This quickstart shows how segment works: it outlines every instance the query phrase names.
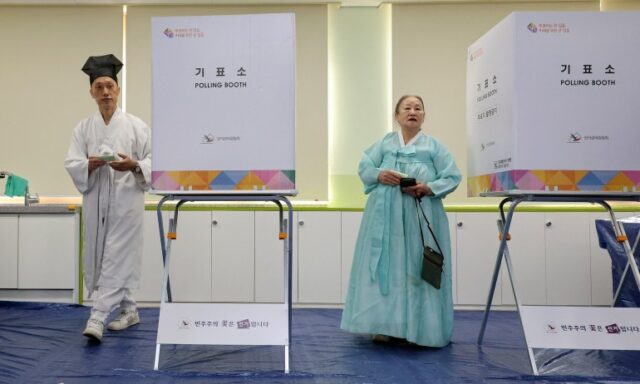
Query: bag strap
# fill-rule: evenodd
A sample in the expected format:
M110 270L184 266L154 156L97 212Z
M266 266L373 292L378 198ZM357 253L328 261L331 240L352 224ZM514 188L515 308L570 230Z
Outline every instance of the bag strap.
M444 255L436 237L430 225L430 223L420 203L421 203L421 199L418 197L416 197L415 200L417 208L422 214L426 222L427 226L427 227L433 238L440 254ZM425 245L424 236L423 234L419 212L417 212L418 214L418 222L423 246Z

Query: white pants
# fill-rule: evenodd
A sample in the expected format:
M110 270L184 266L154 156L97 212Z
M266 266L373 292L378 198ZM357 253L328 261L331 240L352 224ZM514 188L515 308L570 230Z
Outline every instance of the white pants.
M137 305L132 295L131 291L127 288L98 287L97 292L95 290L93 307L91 311L91 318L94 318L104 322L111 312L119 306L121 311L125 310L126 311L136 310Z

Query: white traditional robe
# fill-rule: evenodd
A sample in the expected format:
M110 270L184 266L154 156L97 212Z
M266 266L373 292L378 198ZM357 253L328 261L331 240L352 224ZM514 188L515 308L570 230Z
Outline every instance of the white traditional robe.
M149 127L140 119L132 115L123 113L119 107L112 117L110 123L106 126L100 112L80 122L74 130L65 165L77 189L83 196L83 205L82 209L84 233L84 245L83 254L85 283L91 295L98 286L135 289L139 287L143 239L142 235L144 202L144 191L148 189L151 178L151 137ZM137 161L143 173L137 175L130 171L115 171L107 164L88 174L88 157L98 155L98 149L103 143L118 153L122 153Z

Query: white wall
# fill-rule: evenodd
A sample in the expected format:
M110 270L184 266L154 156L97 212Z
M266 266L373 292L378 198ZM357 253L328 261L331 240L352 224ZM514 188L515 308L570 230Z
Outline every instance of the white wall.
M89 94L89 80L80 70L88 56L112 53L122 59L123 19L121 6L0 6L0 43L4 53L0 62L0 84L4 85L0 97L0 169L11 171L30 180L30 191L49 196L78 195L63 166L73 128L82 119L96 112L96 106ZM151 85L150 18L154 16L183 15L204 15L279 12L293 12L296 16L297 77L296 82L296 184L301 200L328 200L327 69L327 5L270 5L265 6L129 6L127 22L127 111L150 123Z
M0 94L0 169L9 170L30 180L30 191L51 195L76 194L75 190L63 166L73 129L80 120L96 111L95 102L90 98L88 77L80 70L88 56L122 52L121 7L114 6L72 7L0 7L0 43L2 54L0 62L0 83L2 87Z
M535 2L511 2L487 4L480 3L436 4L398 4L393 7L393 94L394 100L404 94L417 94L423 97L427 114L423 129L428 133L440 139L453 154L463 175L466 175L466 122L465 117L466 55L468 46L480 37L488 30L513 11L599 11L598 3L593 1L559 2ZM486 198L467 198L466 179L462 183L456 191L447 198L448 203L460 202L469 203L488 203Z

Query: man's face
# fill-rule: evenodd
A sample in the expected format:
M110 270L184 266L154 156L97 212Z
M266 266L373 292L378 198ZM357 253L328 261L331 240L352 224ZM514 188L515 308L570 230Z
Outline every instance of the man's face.
M120 89L116 81L107 76L96 78L92 84L90 90L91 95L96 101L100 109L104 108L113 109L117 106Z

